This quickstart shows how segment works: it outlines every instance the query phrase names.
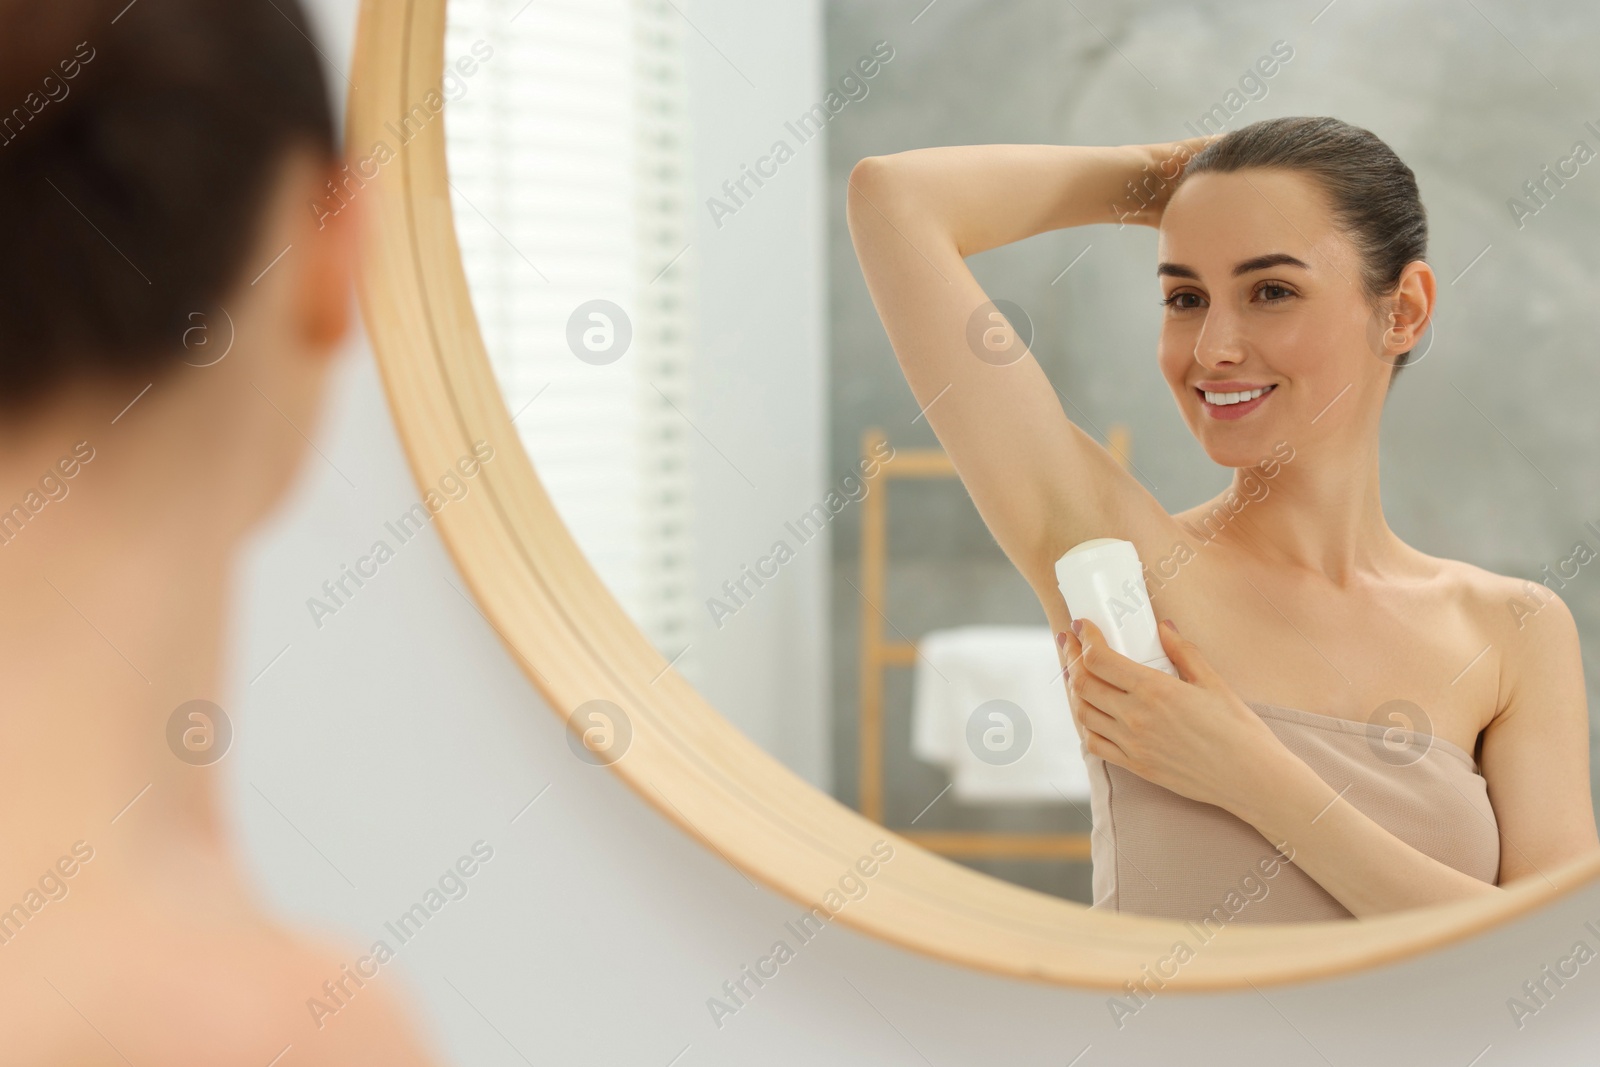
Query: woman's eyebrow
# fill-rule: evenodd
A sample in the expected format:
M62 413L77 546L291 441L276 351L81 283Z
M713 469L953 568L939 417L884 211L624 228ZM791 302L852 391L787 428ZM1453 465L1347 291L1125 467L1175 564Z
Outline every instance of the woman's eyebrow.
M1297 267L1307 270L1311 269L1307 264L1295 256L1282 252L1266 254L1242 261L1234 267L1232 273L1235 277L1271 267L1284 265ZM1157 277L1168 276L1198 279L1198 272L1188 266L1166 262L1158 263L1156 271Z

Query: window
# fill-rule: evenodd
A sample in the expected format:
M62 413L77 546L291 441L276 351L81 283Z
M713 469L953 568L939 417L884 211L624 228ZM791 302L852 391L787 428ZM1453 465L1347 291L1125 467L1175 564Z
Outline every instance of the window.
M473 304L502 393L528 455L565 523L612 593L662 653L672 660L689 642L691 502L688 465L692 421L691 358L694 257L690 244L690 162L682 44L683 22L665 0L450 0L445 61L451 65L481 39L493 48L492 57L450 94L445 115L454 214ZM581 359L569 343L570 328L595 341L602 353ZM628 329L632 335L622 355L607 363L603 351ZM623 316L600 312L573 316L594 300L610 301ZM675 664L692 678L692 653Z

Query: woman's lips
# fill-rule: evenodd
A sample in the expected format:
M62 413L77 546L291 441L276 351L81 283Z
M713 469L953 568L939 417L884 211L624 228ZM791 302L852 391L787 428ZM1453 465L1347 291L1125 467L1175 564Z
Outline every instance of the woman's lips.
M1197 389L1196 391L1207 414L1214 419L1229 421L1236 420L1244 417L1261 406L1276 390L1275 383L1258 397L1247 401L1225 405L1213 404L1205 399L1204 391Z

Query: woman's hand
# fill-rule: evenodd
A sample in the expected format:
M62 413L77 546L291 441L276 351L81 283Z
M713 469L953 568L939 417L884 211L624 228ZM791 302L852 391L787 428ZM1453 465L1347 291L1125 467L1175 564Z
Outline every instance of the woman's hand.
M1061 633L1057 638L1067 658L1069 700L1087 754L1106 760L1180 795L1238 813L1259 807L1259 792L1267 787L1282 758L1296 759L1261 719L1230 688L1203 657L1197 645L1179 635L1169 622L1157 627L1166 654L1181 674L1181 679L1135 661L1112 649L1100 629L1087 619L1077 621L1081 634Z
M1139 146L1147 159L1146 168L1132 178L1152 199L1144 200L1143 195L1119 203L1119 221L1158 228L1170 197L1191 159L1222 133L1194 137L1171 142L1152 143Z

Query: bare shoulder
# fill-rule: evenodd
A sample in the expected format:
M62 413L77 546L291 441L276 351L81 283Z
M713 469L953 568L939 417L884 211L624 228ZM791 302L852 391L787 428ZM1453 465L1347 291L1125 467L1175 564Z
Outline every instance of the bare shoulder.
M1597 844L1590 776L1590 719L1579 633L1573 614L1557 589L1573 577L1573 567L1595 557L1580 541L1578 550L1588 556L1544 569L1544 583L1508 577L1459 564L1457 569L1476 597L1493 645L1499 652L1499 688L1496 708L1482 727L1480 761L1503 844L1498 884L1515 882L1593 851Z
M1445 590L1463 607L1484 647L1493 652L1500 671L1500 711L1520 691L1527 691L1530 681L1538 681L1542 690L1553 680L1569 681L1583 677L1577 623L1570 609L1558 592L1547 584L1520 577L1499 574L1461 560L1437 560Z
M51 985L13 990L39 1000L28 1042L35 1064L100 1063L109 1042L132 1061L187 1067L229 1062L294 1065L382 1064L386 1067L431 1067L436 1064L416 1035L415 1015L405 1009L405 992L391 966L360 962L366 953L345 951L262 922L223 925L201 922L175 929L163 922L144 923L126 911L114 917L119 925L98 930L95 922L80 923L72 937L53 939L47 956Z
M259 1021L274 1027L280 1018L305 1041L295 1043L296 1063L310 1065L371 1062L389 1067L432 1067L436 1064L420 1038L420 1015L400 974L390 960L393 954L347 949L269 928L261 934L273 962L260 989L252 989L252 979L244 977L239 992L270 997L274 1008ZM246 1000L235 1001L241 1009L248 1010Z
M1463 561L1424 557L1439 565L1441 579L1491 639L1508 651L1530 643L1526 639L1531 633L1544 642L1569 630L1576 633L1576 624L1570 609L1558 593L1548 585L1525 578L1503 575Z

